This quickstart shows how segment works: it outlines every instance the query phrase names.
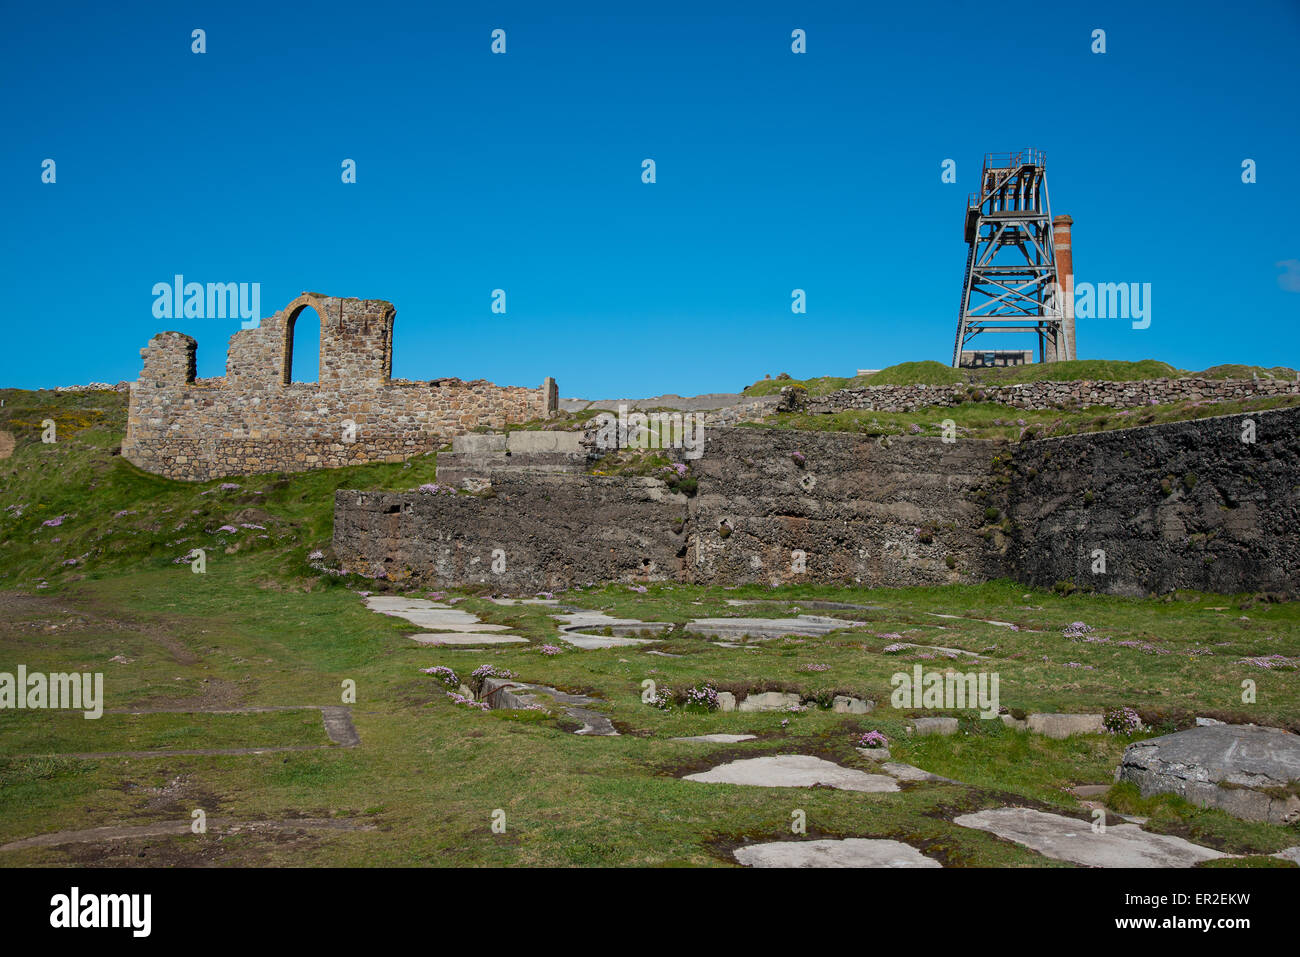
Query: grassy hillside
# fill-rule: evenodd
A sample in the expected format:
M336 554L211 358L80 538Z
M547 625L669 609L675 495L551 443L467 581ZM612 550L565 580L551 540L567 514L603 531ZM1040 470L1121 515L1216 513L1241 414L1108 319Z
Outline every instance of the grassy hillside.
M65 393L0 390L0 429L13 432L18 443L12 458L0 461L0 587L46 587L133 570L171 568L194 548L204 548L209 555L248 555L280 575L316 577L306 558L313 550L328 549L332 532L333 493L339 488L410 489L434 480L436 456L432 454L396 464L378 464L285 475L276 473L200 483L177 482L137 469L118 454L125 428L126 396L115 392ZM43 419L55 421L57 441L49 445L41 441Z
M949 866L1064 866L1019 846L952 822L958 814L1014 803L1090 819L1069 787L1108 781L1129 739L1098 734L1054 741L960 712L961 734L910 738L903 730L912 712L888 706L892 673L917 666L945 668L961 648L1001 675L1001 702L1011 710L1088 711L1124 705L1139 709L1155 734L1187 725L1196 714L1300 728L1300 670L1277 662L1300 660L1300 605L1239 596L1181 594L1158 600L1053 593L1008 582L895 590L824 586L720 588L658 582L639 592L615 583L558 595L567 605L678 625L667 641L585 652L564 643L546 606L494 604L479 590L449 590L461 608L528 638L522 645L461 649L422 646L406 637L418 628L368 610L353 589L384 589L384 583L346 583L310 565L309 552L328 548L333 493L338 487L409 488L433 479L433 455L408 463L188 484L144 474L116 456L124 415L122 395L5 392L0 425L18 435L17 453L0 464L0 671L103 671L106 714L97 722L57 711L0 714L0 844L62 831L188 821L197 807L209 814L209 834L91 839L0 851L0 866L346 866L728 865L737 844L788 837L791 807L806 809L811 837L890 837L910 843ZM681 777L736 757L811 753L863 771L875 768L853 745L869 729L885 733L896 759L960 781L879 794L703 785ZM580 737L549 712L471 709L453 702L422 668L444 664L463 676L485 663L555 687L593 694L622 733L616 737ZM1284 865L1264 855L1300 843L1297 828L1244 822L1170 798L1143 799L1120 787L1110 798L1113 809L1150 818L1145 827L1242 855L1226 864ZM817 706L801 712L725 713L651 708L639 698L646 677L665 687L789 688L824 697L840 688L880 702L873 714L845 716ZM845 628L818 639L777 639L723 648L682 628L689 618L739 614L784 618L804 611L843 617ZM349 749L328 743L316 712L233 709L338 705L347 683L357 688L351 713L362 743ZM749 733L756 740L722 746L671 740L707 733ZM207 573L199 576L175 560L197 545L208 550ZM1086 621L1106 643L1071 640L1062 629ZM1242 677L1258 681L1258 704L1240 703ZM40 421L59 422L59 442L40 443ZM72 758L83 752L144 752L140 757ZM497 809L506 812L507 833L490 830ZM213 748L246 748L257 753L204 754ZM826 609L816 601L851 602L862 607Z
M890 366L870 375L845 378L828 376L804 380L772 378L764 378L742 390L747 394L758 396L777 393L782 386L801 385L811 394L824 394L845 388L856 388L868 385L949 385L967 383L980 383L994 385L1042 381L1075 381L1086 380L1131 381L1159 378L1200 377L1222 379L1230 378L1273 377L1295 380L1296 370L1284 367L1267 368L1243 365L1220 365L1198 372L1177 369L1167 363L1151 359L1135 361L1091 359L1003 368L977 369L956 369L936 361L905 362Z

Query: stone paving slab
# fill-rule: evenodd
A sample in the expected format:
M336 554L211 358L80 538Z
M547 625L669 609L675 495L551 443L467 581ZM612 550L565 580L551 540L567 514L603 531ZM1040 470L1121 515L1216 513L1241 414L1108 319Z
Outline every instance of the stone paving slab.
M383 614L401 618L425 629L462 632L498 632L509 631L509 626L482 622L477 615L442 604L422 599L396 598L385 596L370 596L365 599L366 607Z
M1054 739L1060 740L1076 734L1106 734L1102 713L1030 713L1026 720L1028 731Z
M754 740L758 736L751 734L736 734L717 733L702 735L670 738L669 740L683 742L736 743L749 740Z
M795 618L707 618L692 620L685 627L688 632L733 639L747 635L752 638L763 639L791 635L805 637L820 637L837 630L863 626L863 622L820 616L800 615Z
M1228 855L1176 837L1151 833L1134 824L1109 825L1103 833L1094 833L1088 821L1026 808L1004 807L961 816L953 820L956 824L985 831L1015 842L1053 859L1094 867L1186 867Z
M733 855L737 861L747 866L765 868L817 867L830 868L937 868L942 866L939 862L925 856L909 845L894 840L850 838L841 840L786 841L752 845L734 850Z
M634 646L652 643L655 639L634 638L630 637L593 635L574 633L562 633L562 640L583 650L598 650L610 648Z
M560 629L561 639L583 650L595 650L646 644L658 639L641 637L617 632L666 631L671 628L671 623L661 622L648 622L635 619L620 619L600 612L578 611L551 616L562 622ZM590 633L608 628L615 634L605 635Z
M898 784L892 777L846 768L823 759L807 755L778 755L747 759L741 759L718 766L708 771L685 776L684 780L708 783L724 783L763 787L809 787L820 784L844 790L867 792L890 792L899 790Z
M947 783L956 784L961 783L954 780L940 776L908 764L897 762L884 762L879 765L883 771L900 780L915 782Z
M438 632L434 633L424 633L408 636L413 640L426 645L471 645L476 646L521 643L527 643L527 639L513 635L505 635L494 633L472 632Z

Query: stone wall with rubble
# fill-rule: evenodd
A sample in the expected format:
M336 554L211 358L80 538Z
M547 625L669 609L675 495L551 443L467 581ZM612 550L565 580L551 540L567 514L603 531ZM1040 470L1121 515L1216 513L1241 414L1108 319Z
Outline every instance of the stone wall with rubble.
M304 294L255 328L240 330L231 337L225 377L196 379L196 341L180 332L158 333L141 352L144 369L131 390L122 456L143 469L177 479L204 480L238 474L304 470L380 461L398 461L439 448L454 436L482 427L495 428L551 415L559 403L553 379L536 388L498 386L484 380L437 379L426 382L391 379L394 306L386 301L347 299ZM316 383L292 382L293 330L299 314L309 306L321 317L319 377Z
M1017 445L1010 467L1003 470L1007 513L1013 525L1011 561L1020 579L1043 587L1065 582L1110 593L1140 595L1181 588L1227 593L1264 591L1293 596L1300 594L1300 409L1284 409L1033 441Z
M1212 403L1254 397L1300 395L1300 382L1278 379L1234 379L1168 378L1126 382L1108 381L1040 382L998 386L964 385L957 386L887 385L840 390L823 395L811 395L796 386L782 389L780 411L797 411L815 414L828 414L852 410L888 412L908 412L931 406L950 407L974 400L999 403L1027 410L1044 410L1097 405L1120 409L1184 402Z
M685 564L687 498L654 479L628 479L571 473L518 475L494 474L490 493L469 495L441 485L438 490L407 493L338 491L335 498L334 550L346 569L375 579L441 585L489 584L504 590L530 592L562 589L589 582L683 580Z
M673 492L661 479L536 473L489 467L492 492L486 496L461 492L361 493L343 490L336 495L334 549L344 568L374 577L401 578L441 585L492 583L504 589L553 590L587 582L670 580L721 584L826 581L873 586L976 581L1004 573L1006 541L983 518L992 459L1006 448L1005 442L972 440L950 445L931 438L872 439L859 436L737 428L709 429L703 457L690 464L698 488L692 497ZM503 572L493 572L488 559L494 549L502 550ZM454 476L465 479L467 465L457 462Z
M965 439L952 444L928 437L876 438L850 434L745 428L710 429L702 457L689 464L698 487L690 498L657 479L487 468L490 493L337 493L333 547L344 568L361 574L447 585L490 583L503 589L552 590L591 581L678 581L715 584L820 582L875 587L977 582L1005 576L1048 588L1060 582L1116 594L1157 594L1176 588L1229 592L1264 590L1293 597L1300 592L1300 408L1018 443ZM500 548L506 571L494 573L489 557ZM474 469L463 461L455 467L460 479ZM1255 441L1242 442L1252 423Z

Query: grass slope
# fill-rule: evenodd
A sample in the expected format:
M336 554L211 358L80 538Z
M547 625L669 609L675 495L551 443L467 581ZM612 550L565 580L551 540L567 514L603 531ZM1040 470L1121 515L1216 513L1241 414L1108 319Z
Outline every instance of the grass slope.
M1300 656L1300 607L1239 596L1178 595L1162 601L1046 593L1007 582L891 591L822 586L717 588L660 583L641 593L615 584L560 596L573 605L680 625L699 616L839 614L847 627L823 638L775 640L725 649L679 628L657 645L545 655L541 643L562 644L544 607L495 605L480 593L460 591L461 607L518 630L530 644L496 649L436 649L409 641L412 625L367 611L350 584L314 566L307 553L328 547L334 488L410 488L433 478L433 459L319 472L187 485L141 473L114 454L123 422L120 396L6 392L0 423L20 437L15 455L0 467L0 671L103 671L107 708L192 708L339 704L350 685L361 746L276 754L77 760L35 752L322 744L317 713L107 715L97 723L70 714L0 712L0 843L60 830L190 819L193 809L243 822L319 817L371 830L254 830L0 851L0 865L720 865L741 842L788 839L791 808L807 811L809 837L894 837L952 866L1062 866L1022 848L951 822L960 813L1012 803L1089 817L1067 787L1108 781L1127 740L1101 735L1053 742L961 713L961 733L949 738L910 738L902 733L910 712L889 707L890 676L913 667L975 669L931 650L884 651L899 641L976 651L1000 674L1002 703L1014 709L1079 711L1136 706L1159 731L1182 726L1196 714L1300 727L1300 672L1242 662L1265 655ZM680 777L734 757L798 752L870 771L852 743L873 728L891 738L895 758L965 782L877 794L702 785ZM577 736L550 713L475 710L454 704L422 669L439 663L465 675L485 663L543 683L596 695L623 733L614 739ZM819 709L796 713L726 714L650 708L639 699L647 678L664 687L785 687L826 694L841 689L878 700L876 712L856 717ZM1274 863L1263 855L1300 842L1298 829L1248 823L1173 801L1142 804L1154 827L1249 857L1228 863ZM670 741L671 735L752 732L758 740L721 747ZM208 550L207 573L199 576L175 559L195 544ZM1080 619L1110 643L1069 641L1060 630ZM60 422L58 443L41 444L38 424L47 417ZM809 606L819 599L872 606L836 612ZM1240 701L1245 677L1259 685L1256 705ZM1121 790L1114 799L1125 813L1140 800ZM495 810L506 812L506 833L490 829Z

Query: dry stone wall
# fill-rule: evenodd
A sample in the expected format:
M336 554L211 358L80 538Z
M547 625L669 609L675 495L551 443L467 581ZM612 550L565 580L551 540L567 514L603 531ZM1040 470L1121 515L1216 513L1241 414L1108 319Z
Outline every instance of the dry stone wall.
M383 300L341 299L306 293L253 329L240 330L231 338L225 377L196 379L196 341L180 332L160 332L142 351L143 366L140 379L132 385L123 455L137 466L175 479L201 480L246 473L303 470L379 461L397 461L436 449L455 436L482 426L496 428L553 414L558 400L553 379L536 389L498 386L484 380L437 379L427 382L391 379L394 306ZM291 366L294 323L308 305L321 317L319 382L293 383Z
M808 395L805 390L789 386L782 390L781 410L823 414L854 410L889 412L908 412L931 406L952 407L975 398L1028 410L1043 410L1101 405L1119 409L1188 401L1210 403L1246 398L1300 394L1300 382L1277 379L1231 379L1168 378L1127 382L1109 381L1040 382L998 386L872 386L837 391L823 395Z

